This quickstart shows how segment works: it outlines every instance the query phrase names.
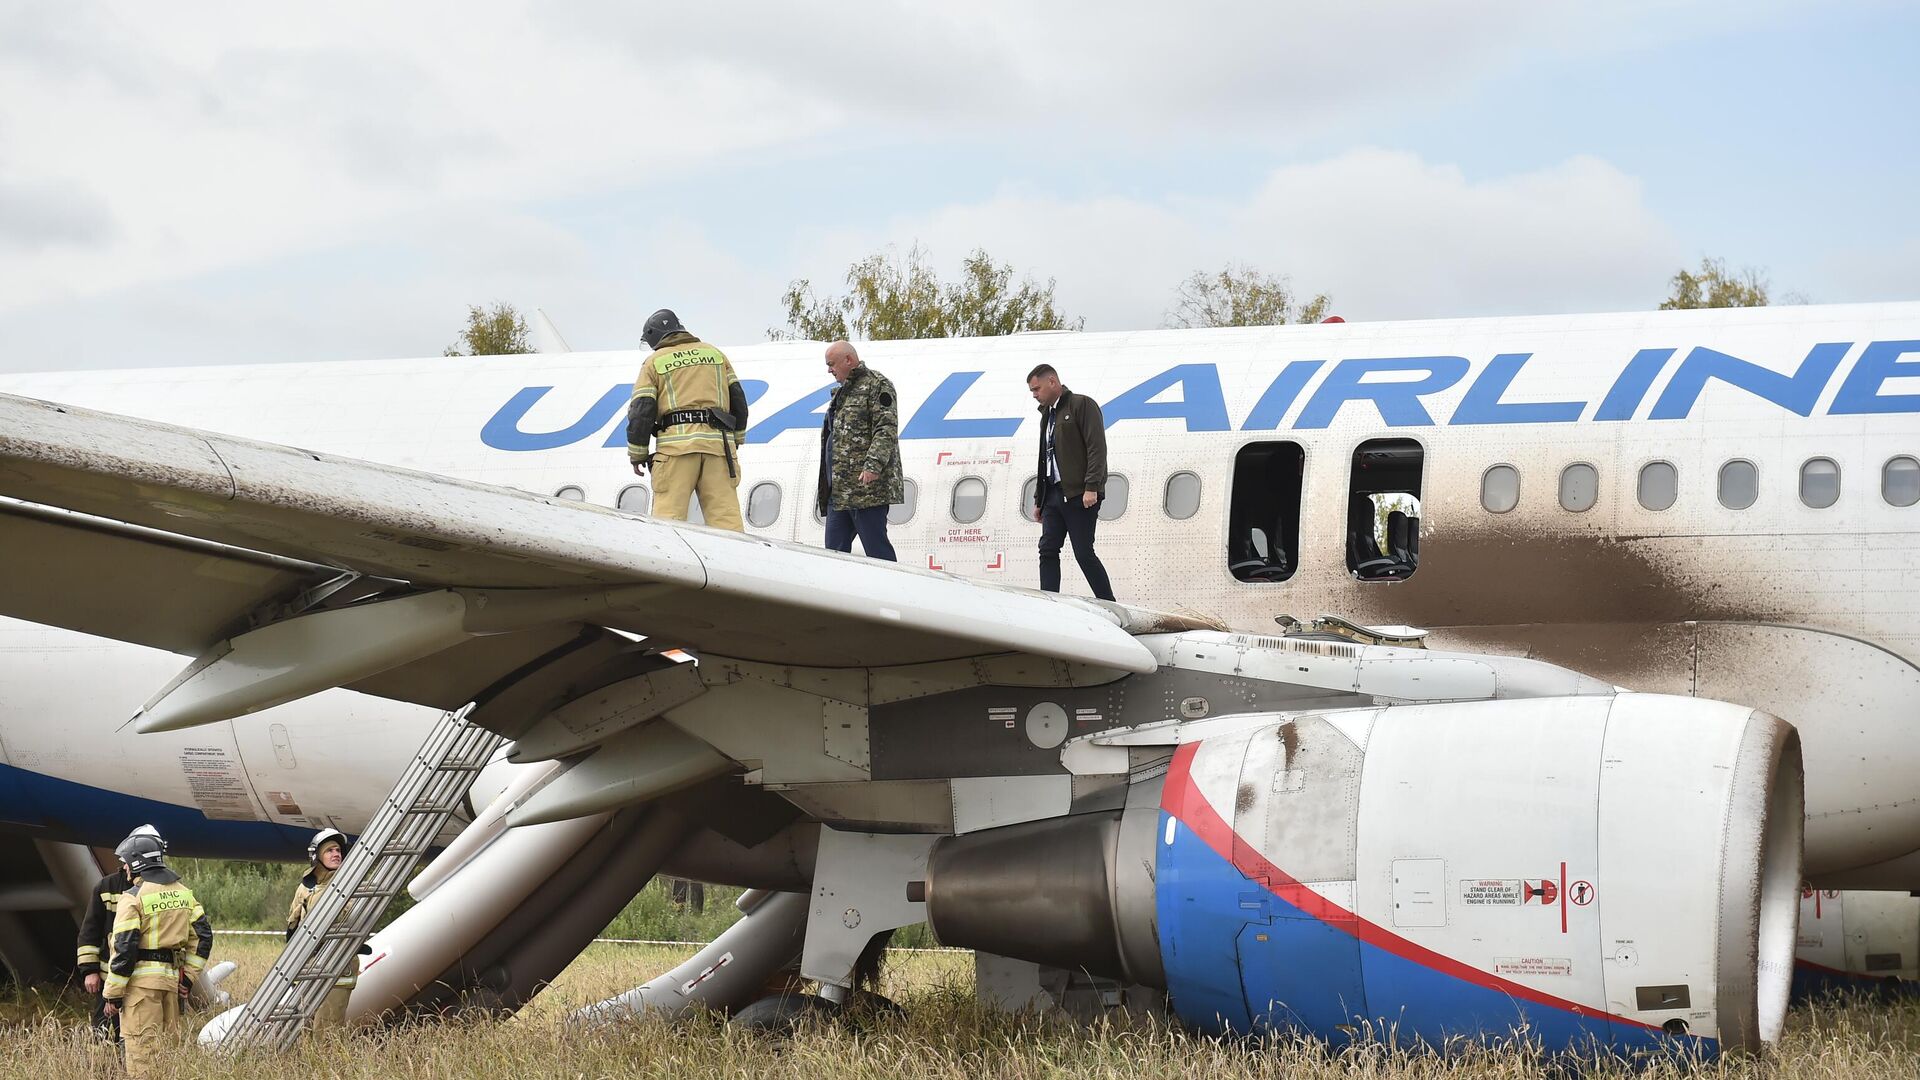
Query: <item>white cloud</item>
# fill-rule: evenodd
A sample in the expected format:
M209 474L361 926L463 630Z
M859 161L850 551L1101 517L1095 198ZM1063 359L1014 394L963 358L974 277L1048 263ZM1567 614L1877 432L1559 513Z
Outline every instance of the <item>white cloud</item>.
M0 112L0 170L31 189L88 189L111 210L119 229L28 258L0 256L0 310L196 274L283 254L326 248L369 228L391 228L451 205L494 206L606 188L675 167L816 132L827 122L820 111L751 73L705 78L694 63L635 64L628 53L579 36L556 42L526 12L495 18L461 9L361 4L328 18L254 6L119 9L114 20L96 19L78 36L61 22L24 16L0 54L0 101L36 103Z
M545 305L576 346L623 342L661 299L706 313L717 337L759 338L786 278L809 272L827 282L880 241L923 239L953 263L974 244L1060 280L1063 298L1101 327L1157 324L1180 275L1232 259L1292 273L1301 288L1329 288L1350 314L1389 315L1633 305L1679 261L1630 177L1590 159L1483 180L1404 154L1358 150L1279 170L1223 199L1231 178L1168 194L1076 200L1013 186L994 199L917 210L883 228L854 214L852 230L824 234L804 219L745 255L720 223L672 206L638 206L611 238L542 209L564 201L609 200L663 178L696 182L742 160L763 162L861 140L906 155L919 146L1018 144L1123 156L1162 151L1206 174L1209 145L1236 148L1235 160L1286 161L1311 136L1332 146L1351 119L1461 95L1484 78L1560 55L1591 56L1713 31L1735 9L1750 28L1753 6L1632 0L1603 6L1517 0L1451 6L1404 0L1359 4L1066 2L654 5L606 2L389 5L366 0L306 8L241 3L141 6L0 2L0 337L10 344L0 367L435 351L465 303L497 297ZM973 176L1024 175L1017 155L985 155ZM673 239L674 266L656 256Z
M1455 168L1393 151L1359 150L1316 163L1277 169L1245 197L1233 200L1101 198L1078 202L1015 192L985 202L953 206L893 222L882 232L832 233L812 237L814 278L830 282L852 258L890 242L904 249L917 240L930 249L937 264L951 268L975 245L1039 277L1056 276L1062 306L1088 318L1090 329L1123 329L1159 325L1179 280L1195 270L1215 270L1232 261L1291 276L1298 290L1333 294L1336 310L1351 318L1390 318L1649 307L1682 255L1669 230L1642 205L1639 183L1600 160L1577 158L1550 168L1474 182Z

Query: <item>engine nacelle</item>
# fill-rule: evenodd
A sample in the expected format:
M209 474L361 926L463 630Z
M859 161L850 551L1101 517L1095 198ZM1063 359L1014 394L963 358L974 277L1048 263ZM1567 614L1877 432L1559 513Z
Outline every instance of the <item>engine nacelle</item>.
M1834 991L1866 991L1886 995L1920 995L1920 896L1901 892L1816 889L1810 886L1802 889L1794 987L1796 1000Z
M1798 914L1803 809L1799 743L1790 725L1743 707L1683 698L1628 695L1402 706L1286 717L1214 718L1191 726L1162 776L1136 781L1126 809L1012 826L942 840L928 860L927 917L941 941L1164 988L1181 1019L1206 1030L1302 1029L1335 1041L1365 1030L1403 1042L1520 1034L1550 1047L1680 1045L1709 1054L1774 1042L1784 1022Z

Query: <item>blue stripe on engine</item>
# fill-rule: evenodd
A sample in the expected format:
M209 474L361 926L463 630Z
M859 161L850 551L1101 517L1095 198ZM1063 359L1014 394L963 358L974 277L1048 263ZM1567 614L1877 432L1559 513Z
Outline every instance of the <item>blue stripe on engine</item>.
M1629 1026L1513 998L1498 990L1440 971L1356 937L1349 929L1307 914L1248 877L1181 822L1173 828L1172 843L1164 842L1172 815L1162 812L1157 865L1156 911L1171 1004L1182 1021L1206 1031L1294 1030L1341 1044L1363 1034L1401 1045L1443 1047L1459 1036L1501 1041L1517 1035L1553 1051L1606 1047L1616 1051L1656 1050L1710 1058L1718 1056L1718 1041L1705 1038L1676 1039L1638 1025Z

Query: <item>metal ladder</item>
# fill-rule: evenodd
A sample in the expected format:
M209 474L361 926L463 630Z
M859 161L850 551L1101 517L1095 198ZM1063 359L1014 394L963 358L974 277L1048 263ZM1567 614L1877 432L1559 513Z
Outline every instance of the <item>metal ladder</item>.
M504 740L499 734L466 723L472 705L441 717L295 933L246 1006L246 1012L219 1044L230 1054L253 1046L282 1052L292 1047L338 979L358 963L358 953L379 918L434 841L451 812L459 807L479 772Z

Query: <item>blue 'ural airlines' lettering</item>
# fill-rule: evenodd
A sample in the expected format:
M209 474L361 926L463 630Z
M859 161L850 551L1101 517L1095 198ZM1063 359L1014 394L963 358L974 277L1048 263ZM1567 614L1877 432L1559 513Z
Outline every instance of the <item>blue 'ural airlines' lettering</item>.
M788 430L819 430L825 418L824 408L831 397L835 384L829 384L810 393L766 418L751 424L744 441L749 444L765 443Z
M1505 403L1500 399L1532 354L1510 353L1496 355L1468 390L1449 421L1452 426L1467 425L1521 423L1560 423L1577 421L1584 406L1583 402Z
M521 427L529 411L555 388L548 386L530 386L521 389L486 422L481 433L482 443L496 449L512 451L533 451L555 449L591 437L617 416L623 415L633 389L631 384L621 383L611 387L575 421L556 430L528 432ZM764 394L770 385L763 380L741 380L742 390L750 406ZM625 424L617 424L609 434L602 446L617 448L626 446Z
M1822 343L1812 348L1794 375L1789 376L1713 350L1696 346L1675 373L1652 410L1649 419L1685 419L1709 379L1718 379L1804 416L1811 416L1816 401L1852 343Z
M950 373L913 415L900 433L901 439L937 439L1002 438L1011 437L1019 427L1022 418L950 419L948 415L961 396L986 373L978 371Z
M1316 376L1325 373L1292 424L1298 430L1328 429L1347 403L1371 403L1384 424L1394 427L1432 426L1435 422L1424 399L1460 383L1473 367L1464 356L1427 356L1290 361L1282 367L1248 412L1240 431L1276 430ZM1804 417L1810 415L1854 344L1847 341L1813 345L1793 374L1782 373L1706 347L1689 349L1647 414L1650 420L1686 419L1711 381L1718 381ZM1179 420L1188 432L1233 431L1218 366L1204 363L1177 364L1116 395L1102 406L1107 426L1139 420ZM528 385L515 393L482 427L481 442L500 451L538 451L570 446L606 431L605 447L625 445L624 406L632 390L625 382L612 387L570 423L544 430L526 430L527 417L554 388ZM1588 403L1575 401L1519 402L1504 399L1534 353L1500 353L1490 359L1470 384L1446 423L1450 426L1565 423L1578 421ZM1828 414L1920 413L1920 393L1887 393L1887 383L1920 379L1920 339L1869 342L1837 391ZM954 417L963 397L986 375L981 371L949 372L905 422L900 437L909 440L1006 439L1016 435L1025 417ZM1589 417L1595 421L1631 420L1680 349L1650 348L1635 352ZM790 431L817 431L834 386L829 383L754 421L744 441L763 445ZM765 380L741 380L750 404L769 390Z
M631 386L620 384L611 388L579 418L565 427L545 432L526 432L520 426L532 407L554 388L550 386L532 386L521 389L487 421L481 432L481 439L485 445L503 450L528 451L555 449L587 438L599 431L621 408L631 391Z
M1126 420L1151 419L1184 419L1187 432L1231 430L1217 367L1211 364L1190 363L1178 365L1143 382L1117 396L1102 406L1101 411L1107 428ZM1170 401L1154 400L1175 387L1181 387L1181 398Z
M1872 342L1867 348L1840 388L1829 411L1831 415L1920 412L1920 394L1881 395L1880 391L1887 380L1894 378L1920 378L1920 359L1902 360L1903 356L1920 352L1920 340Z
M1471 366L1465 358L1454 356L1421 357L1344 360L1328 374L1294 423L1295 429L1321 429L1329 427L1342 405L1349 401L1372 401L1388 426L1431 426L1434 422L1419 398L1451 387L1465 375ZM1365 375L1407 371L1426 372L1426 377L1415 381L1365 382Z
M1311 378L1326 362L1318 360L1291 361L1264 391L1249 413L1242 430L1249 431L1277 429L1285 415Z
M1617 421L1630 420L1657 377L1677 350L1669 348L1640 350L1627 365L1603 399L1593 418L1597 421Z

